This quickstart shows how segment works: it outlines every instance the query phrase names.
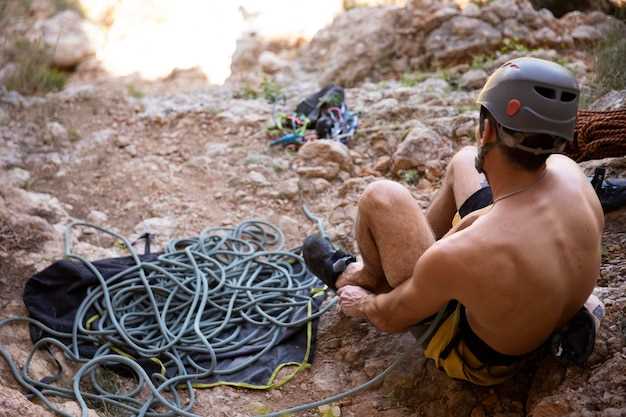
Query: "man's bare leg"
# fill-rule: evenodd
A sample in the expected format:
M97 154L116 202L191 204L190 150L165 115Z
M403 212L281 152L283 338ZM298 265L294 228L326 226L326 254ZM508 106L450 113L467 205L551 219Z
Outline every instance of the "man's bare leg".
M348 285L358 285L378 293L388 291L411 277L416 261L435 240L427 220L417 202L406 188L394 181L382 180L368 185L359 202L356 226L356 240L364 261L351 264L337 281L337 287Z
M480 189L486 181L484 174L479 174L475 167L475 158L477 154L477 149L473 146L467 146L460 150L452 159L447 167L446 174L442 183L442 187L433 200L426 214L426 217L432 229L436 239L439 239L445 235L451 227L452 220L455 214L463 203L474 193Z
M474 163L477 152L475 147L469 146L464 148L455 155L448 166L442 186L425 216L406 188L392 181L379 181L369 185L359 202L356 224L356 239L364 261L351 264L337 281L337 286L358 285L377 293L386 292L395 287L411 276L416 262L428 247L450 229L453 216L466 199L483 186L486 177L476 171Z

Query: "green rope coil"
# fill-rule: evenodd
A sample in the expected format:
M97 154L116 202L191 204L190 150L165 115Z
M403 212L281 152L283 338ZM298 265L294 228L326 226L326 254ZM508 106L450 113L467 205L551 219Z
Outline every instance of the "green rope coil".
M118 407L138 417L198 416L191 411L195 403L194 383L215 375L231 374L251 365L277 343L286 328L303 325L323 314L337 302L335 297L314 314L309 314L314 290L303 296L303 290L312 290L320 282L308 273L298 252L283 250L284 236L278 228L266 222L256 220L244 222L235 228L210 228L193 238L170 241L156 261L143 262L126 237L90 223L74 222L67 227L64 239L65 257L85 264L99 280L100 285L90 288L76 315L72 333L59 332L29 317L12 317L0 321L0 328L13 323L27 323L49 334L35 343L23 366L18 366L8 351L0 346L0 353L16 380L31 396L39 399L47 408L63 417L73 417L53 404L51 397L78 401L82 417L88 417L88 401ZM135 261L134 265L106 280L90 261L72 252L72 230L77 227L93 228L122 241ZM82 364L73 377L71 388L53 384L61 378L62 369L56 358L57 374L38 380L31 375L32 361L38 352L49 352L53 345L70 360ZM134 376L135 387L122 393L111 392L99 382L96 371L102 366L125 366ZM358 393L378 383L399 364L399 359L370 381L328 398L268 414L263 417L276 417L324 405ZM254 353L246 362L231 367L216 369L219 360L245 354ZM160 364L161 372L149 375L130 355L148 359ZM417 341L422 342L432 333L443 317L444 308ZM305 215L316 224L322 235L326 236L322 221L304 206ZM80 347L84 343L98 348L92 357L81 357ZM238 337L244 324L253 324L257 329L245 338ZM209 366L201 366L196 359L198 354L209 355ZM175 376L166 377L167 368L176 370ZM91 390L86 392L84 380L91 382ZM59 340L71 340L68 346Z
M137 416L163 417L176 415L191 416L195 398L192 384L212 376L231 374L251 365L263 354L276 345L287 328L302 325L321 315L336 303L333 299L314 314L308 314L313 295L311 290L320 282L308 273L302 258L293 251L283 250L284 236L278 228L263 221L247 221L234 228L208 228L197 237L169 242L164 253L154 261L143 262L126 238L109 230L88 223L76 222L67 227L65 235L65 257L84 263L99 280L100 285L90 288L78 310L71 334L55 331L30 318L11 318L0 322L0 327L18 321L27 321L52 335L36 342L25 365L19 369L5 349L0 352L19 384L59 415L70 416L53 405L49 398L55 397L74 399L79 403L83 417L87 417L88 409L86 399L122 408ZM106 280L91 262L72 252L72 230L78 227L94 228L122 241L135 261L134 265ZM52 384L60 375L39 381L30 375L32 357L42 348L52 346L60 349L68 359L84 363L74 376L72 389ZM98 381L96 369L105 366L123 365L133 373L136 385L127 393L108 392ZM150 375L128 355L155 361L161 365L162 372ZM220 359L235 357L246 353L250 358L242 363L217 369ZM82 343L98 347L94 357L82 357L80 350ZM245 337L238 337L244 324L252 324L256 328ZM91 380L92 392L84 392L83 380ZM166 377L164 369L176 369L176 376ZM67 347L56 338L72 340ZM148 399L139 397L148 392Z

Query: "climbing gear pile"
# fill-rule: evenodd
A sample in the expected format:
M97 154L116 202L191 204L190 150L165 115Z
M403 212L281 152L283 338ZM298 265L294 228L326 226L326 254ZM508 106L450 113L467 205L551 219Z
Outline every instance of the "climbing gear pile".
M165 251L152 261L142 261L126 237L91 224L76 222L67 227L65 238L65 258L84 263L98 278L99 285L91 287L76 314L72 332L59 332L31 318L15 317L0 321L0 327L20 322L28 322L48 335L36 341L24 365L18 366L8 351L0 347L0 354L8 364L15 378L26 391L60 416L71 416L51 402L51 398L77 400L84 417L88 414L87 402L117 407L138 416L194 416L192 409L196 400L193 388L210 377L230 374L251 365L265 352L272 348L288 329L306 325L334 305L334 299L314 313L311 307L321 283L308 273L298 252L283 250L283 233L273 225L259 221L247 221L234 228L210 228L193 238L170 241ZM106 280L91 262L72 252L72 229L80 227L94 228L122 241L134 260L134 264ZM58 374L39 380L32 375L32 360L40 352L50 352L51 347L57 348L69 359L83 364L73 377L71 388L58 382L62 376L62 370L56 359ZM113 392L98 379L102 367L122 368L134 376L135 386L127 392ZM152 361L159 371L149 374L134 358ZM221 360L237 357L244 353L248 355L246 361L232 361L227 368L217 366ZM82 348L85 344L95 347L95 354L86 357ZM241 337L247 324L255 329ZM301 364L296 371L307 365Z
M335 140L347 145L358 127L358 116L349 110L345 102L345 94L343 88L335 85L329 85L299 103L293 113L287 114L277 114L275 108L272 115L273 125L270 129L274 136L280 136L273 139L270 145L295 145L299 146L311 140L325 138ZM313 128L316 132L307 132Z
M572 143L567 145L564 152L567 156L578 162L595 159L600 159L610 157L620 157L626 155L626 109L621 110L607 111L579 111L577 115L575 139Z

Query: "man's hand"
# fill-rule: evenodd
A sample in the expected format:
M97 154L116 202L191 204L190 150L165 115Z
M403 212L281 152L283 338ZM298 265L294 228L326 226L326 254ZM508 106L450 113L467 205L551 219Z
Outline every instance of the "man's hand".
M348 285L338 289L338 294L340 298L340 310L349 316L359 318L367 318L367 317L363 308L366 301L374 295L360 286Z

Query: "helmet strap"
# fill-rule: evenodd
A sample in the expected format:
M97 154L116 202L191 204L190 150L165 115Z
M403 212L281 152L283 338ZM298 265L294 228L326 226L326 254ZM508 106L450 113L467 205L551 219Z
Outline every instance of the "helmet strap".
M538 148L526 146L522 144L525 138L512 135L504 131L501 125L497 124L496 129L498 141L504 145L509 147L518 149L536 155L543 155L563 152L566 145L565 141L556 141L554 148Z
M484 170L484 166L485 158L488 152L501 142L500 137L499 131L500 125L491 118L489 118L490 124L494 124L492 128L494 132L495 136L495 141L488 143L484 145L480 146L475 160L475 167L479 174L486 174ZM481 120L479 132L482 137L484 129L484 121L486 117L483 119L481 114Z

